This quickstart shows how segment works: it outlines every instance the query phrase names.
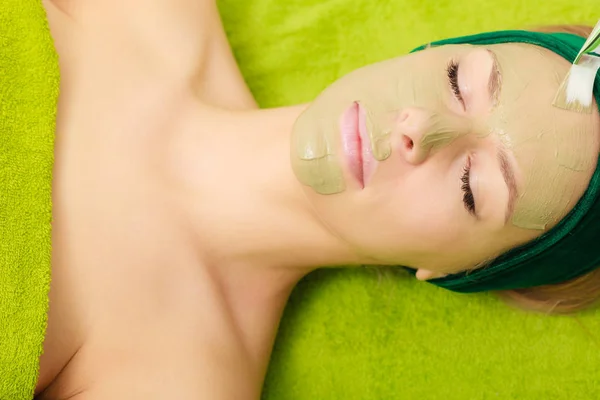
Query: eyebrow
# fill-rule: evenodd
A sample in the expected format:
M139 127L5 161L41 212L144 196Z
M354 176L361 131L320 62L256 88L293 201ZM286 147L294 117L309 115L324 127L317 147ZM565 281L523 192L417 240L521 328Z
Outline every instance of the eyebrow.
M495 106L499 97L500 91L502 84L502 77L500 71L498 60L496 54L492 50L485 48L491 56L493 60L493 64L489 79L488 86L491 103Z
M500 169L509 193L509 197L505 213L505 224L511 219L514 212L515 204L518 193L513 165L509 160L504 143L501 142L497 148L497 153ZM492 71L491 69L488 85L488 89L491 102L495 107L499 98L502 82L502 76L500 72L498 59L495 53L491 49L487 48L486 49L493 59Z
M515 204L518 193L514 170L512 165L508 158L507 152L503 144L499 143L497 148L498 150L497 154L501 172L509 192L509 197L505 213L505 225L510 220L514 212Z

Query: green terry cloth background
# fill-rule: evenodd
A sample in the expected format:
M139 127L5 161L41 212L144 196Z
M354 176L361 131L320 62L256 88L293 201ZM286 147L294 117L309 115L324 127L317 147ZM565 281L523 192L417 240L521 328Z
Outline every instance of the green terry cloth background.
M310 275L294 291L282 322L264 389L265 400L363 399L476 400L482 399L581 400L600 399L600 312L586 312L576 317L552 317L530 314L509 308L490 294L456 294L416 280L404 274L379 274L372 270L323 270ZM455 1L389 0L220 0L219 5L228 36L248 84L262 107L271 107L309 101L334 80L352 70L367 64L404 54L422 44L442 38L502 29L517 29L547 24L580 23L594 25L600 16L597 0L459 0Z
M59 84L59 73L56 54L52 45L44 12L39 0L0 0L0 400L32 399L37 378L38 366L46 325L50 277L52 208L51 195L54 156L53 152L56 112Z

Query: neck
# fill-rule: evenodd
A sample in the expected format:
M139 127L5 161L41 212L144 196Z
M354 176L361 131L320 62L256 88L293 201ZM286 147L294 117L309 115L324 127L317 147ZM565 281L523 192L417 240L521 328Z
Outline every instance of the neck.
M219 282L248 349L256 363L258 370L264 372L278 323L288 297L297 281L311 271L322 266L359 264L358 260L346 244L329 231L320 220L307 200L301 185L294 176L290 163L290 136L293 123L306 106L237 112L215 109L194 105L187 110L170 148L169 164L176 187L174 193L184 193L179 199L185 216L184 223L190 228L203 264L211 269Z
M184 206L191 218L190 223L204 258L208 263L222 265L242 265L248 268L282 269L299 271L303 274L320 266L352 264L358 262L348 247L326 228L315 213L305 196L301 185L294 176L290 163L290 136L293 123L306 106L302 105L283 108L237 112L194 106L188 112L175 145L173 161L175 175L185 188Z

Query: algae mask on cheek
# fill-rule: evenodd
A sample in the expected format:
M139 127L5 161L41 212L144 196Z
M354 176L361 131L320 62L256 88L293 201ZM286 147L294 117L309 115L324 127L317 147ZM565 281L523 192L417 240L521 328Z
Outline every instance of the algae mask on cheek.
M377 75L388 77L381 85L366 90L361 102L367 112L366 123L374 157L379 161L383 161L390 157L394 148L400 146L404 135L416 140L416 151L423 154L443 148L462 135L482 132L480 124L475 118L463 116L459 113L450 109L453 102L459 107L457 100L453 97L449 84L447 69L449 60L456 58L473 50L472 46L463 45L459 46L445 46L421 53L413 53L410 57L419 57L404 60L406 64L401 61L395 64L382 65Z
M390 75L383 75L378 72L388 64L398 64L392 59L355 70L336 81L324 90L297 119L292 129L291 144L291 162L294 173L299 181L303 184L310 187L319 194L334 194L343 192L347 187L342 166L345 161L345 155L342 149L340 123L343 113L356 102L361 103L366 113L366 124L369 125L369 113L372 109L364 104L366 98L375 99L370 104L385 107L386 99L391 97L385 93L390 81ZM377 159L382 159L379 155L372 139L371 146L373 155ZM367 129L370 136L373 129Z
M301 183L314 189L317 193L326 195L340 193L346 189L342 168L337 156L333 133L338 131L338 127L325 123L323 128L317 124L310 124L310 117L303 114L294 125L291 138L291 162L293 170L297 178Z
M579 181L593 170L597 156L597 146L590 123L590 117L558 109L552 106L553 99L569 64L559 56L547 50L535 46L518 44L489 45L497 56L503 81L499 104L490 117L490 124L495 131L508 138L505 142L516 160L521 173L519 195L516 201L512 224L523 229L544 230L566 214L567 207L574 204Z
M334 194L343 192L346 188L343 170L344 155L341 146L340 119L345 110L355 102L359 102L364 110L366 128L371 144L371 151L375 160L382 161L391 156L390 135L393 122L390 116L399 108L397 91L393 89L393 81L397 83L401 64L396 59L382 62L356 70L338 80L324 90L296 121L293 127L291 139L291 164L297 179L303 184L310 187L320 194Z
M291 163L293 171L297 178L302 184L310 187L317 193L326 195L340 193L346 190L347 186L342 166L345 160L341 144L340 122L343 114L354 102L361 102L371 86L381 87L384 80L389 78L380 76L373 72L378 67L371 65L354 71L337 80L323 91L298 118L293 127L291 137Z
M321 194L331 194L343 192L346 188L343 170L344 155L341 149L340 119L345 110L355 102L359 102L365 113L366 128L371 144L371 152L376 161L383 162L391 156L395 140L400 135L398 117L404 109L411 107L421 108L430 112L423 136L424 146L443 147L459 135L465 133L465 121L445 121L445 116L448 112L448 105L452 98L448 83L446 67L450 59L471 50L472 46L444 46L444 47L421 53L417 53L380 62L356 70L346 75L325 89L297 120L293 128L291 142L291 161L293 170L298 180Z

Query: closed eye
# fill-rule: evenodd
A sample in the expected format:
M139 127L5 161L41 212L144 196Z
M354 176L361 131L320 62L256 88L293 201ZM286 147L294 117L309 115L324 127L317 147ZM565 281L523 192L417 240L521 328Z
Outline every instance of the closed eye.
M467 162L463 169L463 174L461 178L462 186L461 184L461 189L463 192L463 201L464 205L467 210L471 215L476 216L476 212L475 201L471 188L470 183L470 175L471 163L470 158L467 158Z
M447 66L446 70L449 84L452 91L456 99L460 101L465 109L465 103L460 90L458 83L458 76L459 64L456 60L451 60Z

